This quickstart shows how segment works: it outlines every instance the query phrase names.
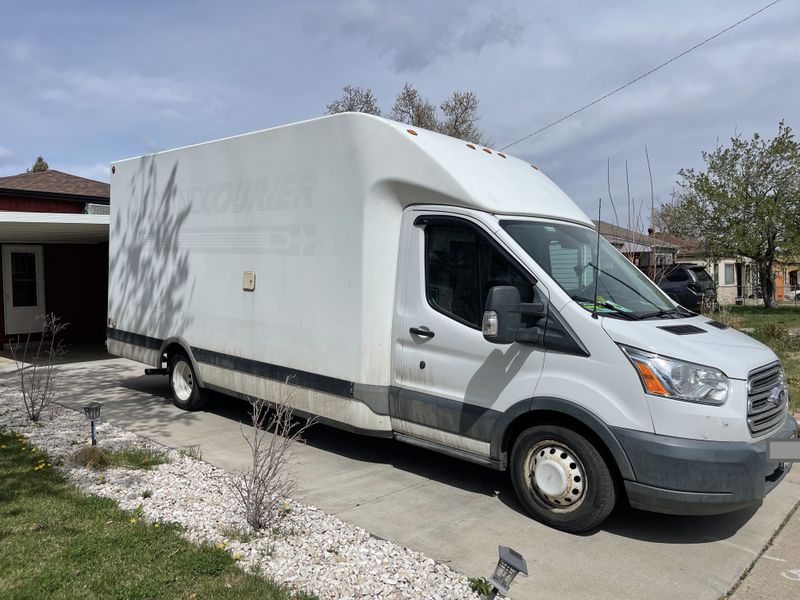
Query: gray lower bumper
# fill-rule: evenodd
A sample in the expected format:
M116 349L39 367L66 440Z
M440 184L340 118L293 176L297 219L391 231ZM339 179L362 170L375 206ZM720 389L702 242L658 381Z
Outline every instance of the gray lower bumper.
M787 473L792 465L768 461L767 446L769 440L790 438L795 435L797 424L788 413L784 424L769 438L758 443L703 441L671 437L619 428L611 428L627 454L633 469L635 480L624 482L629 501L634 508L672 514L716 514L734 511L760 501Z

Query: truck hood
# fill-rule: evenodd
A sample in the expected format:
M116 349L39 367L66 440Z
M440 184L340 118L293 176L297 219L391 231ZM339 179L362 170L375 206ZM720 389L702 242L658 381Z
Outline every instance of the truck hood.
M628 321L610 317L602 317L602 327L611 339L615 342L677 359L718 368L730 378L746 380L749 372L754 369L776 361L777 357L771 349L749 336L732 328L720 329L709 324L709 318L698 316L684 319L658 319L639 321ZM678 325L690 325L704 331L680 335L667 329Z

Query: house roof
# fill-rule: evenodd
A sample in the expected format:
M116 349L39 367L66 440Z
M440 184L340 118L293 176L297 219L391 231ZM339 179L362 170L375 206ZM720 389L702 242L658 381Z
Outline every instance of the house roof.
M110 196L110 185L106 183L73 175L56 170L50 169L46 171L26 173L12 176L0 177L0 193L31 196L36 195L68 197L72 199L103 203L108 203Z
M652 235L663 242L671 244L679 248L680 255L684 257L695 256L705 256L706 252L702 240L688 238L684 238L671 234L663 232L657 232Z
M666 251L677 250L680 246L671 241L662 239L656 234L655 241L648 233L631 230L608 222L592 220L602 236L612 243L623 244L627 245L626 251L650 251L651 246L655 247L657 251Z

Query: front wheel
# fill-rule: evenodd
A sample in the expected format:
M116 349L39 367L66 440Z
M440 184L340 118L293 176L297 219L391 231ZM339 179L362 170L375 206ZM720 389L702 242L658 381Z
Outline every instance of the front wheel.
M569 429L559 426L535 426L523 431L514 444L511 459L511 476L515 491L527 512L536 519L548 525L561 530L574 533L586 531L598 527L608 516L616 503L616 493L613 479L606 462L591 442L581 435Z
M174 354L169 361L169 380L173 398L173 404L180 409L193 411L201 409L207 402L207 392L199 386L194 370L188 358L182 354Z

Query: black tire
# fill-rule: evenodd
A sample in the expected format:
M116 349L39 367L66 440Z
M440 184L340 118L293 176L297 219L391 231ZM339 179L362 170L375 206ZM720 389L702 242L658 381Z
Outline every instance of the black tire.
M516 494L527 512L535 519L554 528L568 532L577 533L596 528L605 520L614 508L617 496L612 475L606 462L591 442L581 435L565 427L540 425L532 427L522 432L514 444L511 459L511 476ZM537 484L533 473L538 473L542 486L550 486L545 490Z
M190 361L186 355L177 352L169 358L169 381L174 405L184 410L193 411L201 409L205 406L208 400L208 395L205 389L201 388L198 383L195 372Z

